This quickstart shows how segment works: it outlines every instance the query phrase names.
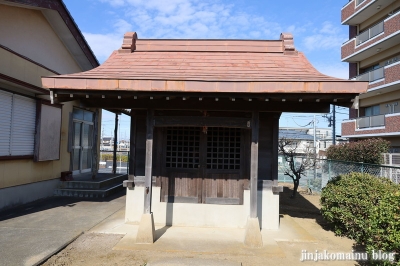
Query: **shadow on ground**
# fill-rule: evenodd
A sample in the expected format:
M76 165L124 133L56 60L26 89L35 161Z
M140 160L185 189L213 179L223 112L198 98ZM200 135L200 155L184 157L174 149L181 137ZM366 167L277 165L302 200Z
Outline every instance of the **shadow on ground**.
M292 190L293 185L283 184L283 191L280 195L280 215L288 215L295 218L299 218L314 219L323 229L327 230L331 230L328 224L323 218L318 207L319 205L319 195L308 195L307 191L299 189L299 190L295 198L289 197L292 195L293 189ZM309 201L312 199L313 203Z
M72 207L78 202L109 202L115 199L122 197L126 195L126 190L122 190L114 194L105 198L86 198L64 197L51 197L39 200L2 211L0 213L0 221L2 221L22 216L54 208L59 207L63 207L67 208Z

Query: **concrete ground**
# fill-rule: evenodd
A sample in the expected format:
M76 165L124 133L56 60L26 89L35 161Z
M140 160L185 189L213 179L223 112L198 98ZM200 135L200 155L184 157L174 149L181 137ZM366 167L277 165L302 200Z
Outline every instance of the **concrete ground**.
M69 244L84 232L89 230L100 222L116 212L124 208L125 202L124 191L104 200L90 201L86 201L83 199L77 199L61 197L53 197L32 203L0 213L0 265L4 266L25 265L36 265L40 263Z
M317 264L313 261L300 262L303 251L315 253L326 251L331 253L340 252L352 252L353 242L349 239L337 237L324 226L318 210L318 196L301 194L295 201L288 200L290 192L286 189L281 195L281 215L279 231L262 231L264 246L259 249L246 248L243 244L245 229L176 227L156 227L156 242L152 244L134 244L138 225L124 224L125 207L125 196L121 194L104 201L88 201L63 198L53 198L6 213L0 214L0 265L36 265L53 254L43 265L139 265L143 266L218 265L226 266L243 265L282 265ZM318 265L356 265L357 261L317 261Z
M219 228L169 227L156 226L156 242L152 244L135 244L138 225L124 224L124 210L122 209L91 229L88 233L105 239L109 236L121 235L121 238L116 241L107 255L113 254L119 257L111 261L118 265L174 266L187 265L225 265L230 266L253 265L284 265L315 264L315 262L300 262L302 250L315 253L315 250L334 252L350 252L353 242L347 239L335 237L332 232L326 231L312 221L306 222L305 227L300 225L298 220L288 215L282 215L280 222L280 231L262 231L263 248L248 248L243 244L245 229ZM319 261L318 265L354 265L356 261ZM137 255L140 260L133 260L125 265L123 258L133 254ZM58 265L49 263L48 265Z

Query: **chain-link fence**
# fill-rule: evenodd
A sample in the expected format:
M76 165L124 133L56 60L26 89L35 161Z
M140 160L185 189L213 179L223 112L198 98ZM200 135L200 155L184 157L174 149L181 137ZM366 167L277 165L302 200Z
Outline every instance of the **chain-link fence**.
M322 159L318 159L316 165L316 171L313 169L306 171L304 176L300 179L300 186L311 189L313 191L320 192L322 188L326 186L327 183L330 179L339 175L347 174L352 172L367 173L379 177L385 177L398 184L400 183L400 167L391 166L385 165L378 165L372 164L341 161ZM278 182L292 182L292 179L289 177L284 175L282 171L283 167L278 167L279 170L278 175Z

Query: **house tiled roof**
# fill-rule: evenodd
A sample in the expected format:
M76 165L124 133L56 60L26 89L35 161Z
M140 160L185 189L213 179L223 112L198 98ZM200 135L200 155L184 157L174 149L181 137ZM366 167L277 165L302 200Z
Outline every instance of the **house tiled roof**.
M288 34L281 34L280 40L265 41L245 40L161 40L137 39L136 33L126 33L121 49L114 51L108 59L100 66L90 71L74 74L42 78L43 86L52 89L80 89L142 91L214 92L278 93L360 93L365 91L367 86L365 82L355 82L331 77L321 74L313 67L302 53L295 50L292 36Z

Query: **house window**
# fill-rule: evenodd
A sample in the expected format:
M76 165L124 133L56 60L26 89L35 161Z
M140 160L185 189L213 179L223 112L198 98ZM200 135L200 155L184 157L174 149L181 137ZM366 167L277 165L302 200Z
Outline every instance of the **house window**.
M177 127L171 127L167 129L166 161L166 168L183 168L190 169L199 168L200 158L200 128L192 127L185 127L181 128Z
M34 151L34 144L36 117L36 101L33 99L4 91L0 89L0 103L1 107L0 112L0 156L18 156L33 155Z
M372 116L379 115L380 113L380 107L379 105L375 105L375 106L366 107L365 110L365 116Z
M74 174L82 173L91 171L92 165L93 141L94 123L94 113L83 109L73 108L72 119L73 124L70 133L71 137L72 151L71 155L72 165L72 169L74 172Z
M241 130L236 128L208 128L207 137L207 169L234 170L240 170L240 158L241 134Z

